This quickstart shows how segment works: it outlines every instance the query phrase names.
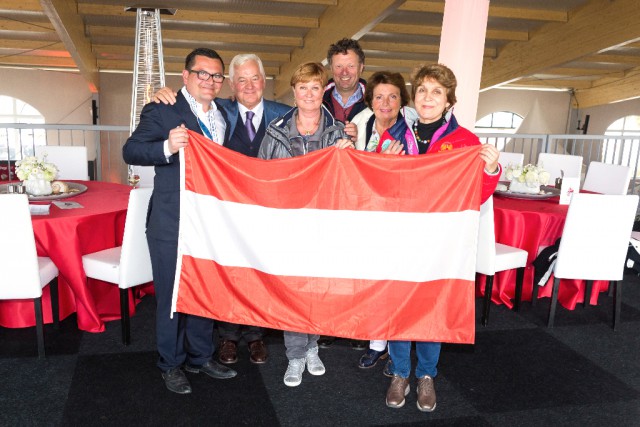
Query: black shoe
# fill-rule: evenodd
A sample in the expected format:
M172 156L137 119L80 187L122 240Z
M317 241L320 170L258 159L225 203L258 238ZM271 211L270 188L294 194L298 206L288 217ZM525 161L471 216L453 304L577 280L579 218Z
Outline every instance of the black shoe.
M195 366L188 364L186 364L184 369L188 372L193 373L198 373L202 372L208 375L213 378L218 379L227 379L235 377L238 373L236 371L220 364L212 360L210 360L201 366Z
M361 340L357 340L353 339L355 340L351 340L351 347L354 351L355 350L361 351L366 349L367 347L368 342L366 341Z
M393 368L393 363L391 358L388 359L383 370L383 374L387 377L392 378L394 377Z
M324 348L328 348L332 346L336 338L331 336L322 336L318 339L317 343L319 347Z
M376 366L378 360L385 360L388 356L388 352L386 348L382 351L378 351L371 349L367 350L361 357L358 365L360 368L367 369Z
M192 392L190 384L183 371L178 367L162 373L162 378L164 379L167 389L175 393L182 394L188 394Z

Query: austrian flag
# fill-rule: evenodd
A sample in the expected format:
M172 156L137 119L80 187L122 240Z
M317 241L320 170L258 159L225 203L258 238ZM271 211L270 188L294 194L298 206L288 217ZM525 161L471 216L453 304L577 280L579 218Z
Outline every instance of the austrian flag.
M180 235L173 310L235 323L286 330L362 339L385 339L473 343L475 329L474 288L477 236L483 163L478 156L479 146L423 156L395 156L329 148L291 159L263 160L247 157L213 143L190 131L190 143L181 153Z

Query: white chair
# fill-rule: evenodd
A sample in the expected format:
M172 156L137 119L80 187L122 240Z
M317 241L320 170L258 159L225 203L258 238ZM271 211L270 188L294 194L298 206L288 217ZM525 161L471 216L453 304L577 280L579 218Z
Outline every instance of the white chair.
M522 166L524 161L524 153L504 152L500 151L499 154L499 162L502 167L502 172L500 177L500 181L506 181L505 172L506 168L510 165L518 165Z
M516 276L516 303L513 308L516 312L519 308L519 302L521 298L523 279L528 253L524 250L495 242L495 232L493 202L493 196L480 206L480 218L478 234L478 244L476 264L476 272L486 275L483 313L481 322L484 327L488 324L489 313L490 309L494 275L498 272L514 269L517 269Z
M631 170L628 166L608 164L600 162L592 161L589 165L583 186L583 190L595 192L603 194L618 195L623 195L627 194L628 189L631 178Z
M52 314L54 326L57 330L59 317L57 291L57 283L58 269L49 257L37 257L35 241L27 197L24 193L0 195L0 209L5 226L2 233L3 242L0 246L0 269L2 276L0 283L0 300L34 299L38 354L40 358L45 357L42 304L42 289L50 283Z
M145 234L147 209L152 191L152 188L139 188L131 191L128 206L122 246L103 250L82 256L84 270L87 277L96 279L115 284L120 288L122 334L123 344L128 345L130 341L129 288L144 284L152 281L152 271L148 246Z
M629 242L639 198L637 195L607 195L578 193L573 195L568 211L558 251L556 262L553 268L554 280L548 322L548 327L553 327L560 279L579 279L587 281L585 296L586 302L590 297L590 285L593 280L608 280L614 289L614 316L613 325L614 331L619 323L621 302L621 286Z
M57 179L82 180L89 180L88 167L88 161L87 148L83 146L35 146L35 153L36 157L41 158L46 154L46 161L57 166L58 170L58 174Z
M138 187L150 188L154 188L155 166L136 166L135 169L140 178L138 185Z
M550 175L549 185L553 185L555 179L561 177L564 173L564 177L574 177L581 178L582 166L583 160L581 156L547 153L540 153L538 157L538 165L543 167Z

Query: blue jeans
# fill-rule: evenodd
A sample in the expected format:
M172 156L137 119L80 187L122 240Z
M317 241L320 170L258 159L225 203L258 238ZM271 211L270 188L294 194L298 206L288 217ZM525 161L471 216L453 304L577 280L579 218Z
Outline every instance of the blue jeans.
M428 375L433 378L437 375L437 365L439 358L441 347L441 343L437 342L416 342L416 350L418 362L416 368L415 375L418 378ZM409 378L411 371L411 360L410 356L411 346L411 341L389 341L388 343L390 356L393 363L392 369L394 374L404 378Z

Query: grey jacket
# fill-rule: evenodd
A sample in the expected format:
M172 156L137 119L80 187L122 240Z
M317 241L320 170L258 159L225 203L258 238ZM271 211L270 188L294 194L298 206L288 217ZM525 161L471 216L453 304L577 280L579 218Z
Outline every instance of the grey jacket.
M330 112L322 105L324 120L324 129L320 137L319 143L306 145L301 136L295 136L290 139L290 130L297 108L295 107L279 118L275 120L267 127L265 136L260 147L258 158L265 159L277 159L294 157L296 154L291 144L302 144L304 148L304 153L328 147L334 145L338 139L345 138L349 138L344 131L344 125L334 119Z

